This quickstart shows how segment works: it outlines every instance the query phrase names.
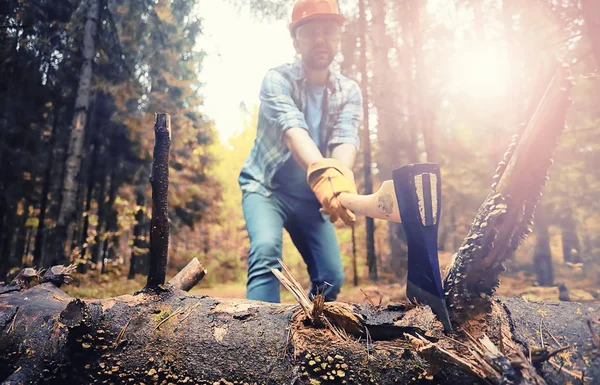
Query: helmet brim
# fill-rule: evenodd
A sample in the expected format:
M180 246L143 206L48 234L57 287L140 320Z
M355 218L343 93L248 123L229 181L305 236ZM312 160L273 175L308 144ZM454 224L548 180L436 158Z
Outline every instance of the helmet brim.
M295 30L302 25L306 24L308 22L318 20L332 20L338 22L341 26L345 22L345 18L342 14L324 13L318 13L311 15L300 20L294 23L290 23L289 29L293 37L293 35Z

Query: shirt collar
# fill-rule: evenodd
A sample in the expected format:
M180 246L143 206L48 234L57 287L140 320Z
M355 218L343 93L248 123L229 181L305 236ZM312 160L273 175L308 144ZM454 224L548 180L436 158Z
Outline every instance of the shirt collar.
M330 91L335 92L341 89L339 82L339 73L331 68L329 70L329 75L327 81L327 86ZM304 68L301 59L297 59L293 64L293 69L292 71L294 76L297 81L305 80L306 76Z

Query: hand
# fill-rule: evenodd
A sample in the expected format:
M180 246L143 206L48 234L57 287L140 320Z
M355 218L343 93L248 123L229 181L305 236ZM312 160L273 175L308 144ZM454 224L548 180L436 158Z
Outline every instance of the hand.
M356 216L349 210L342 206L338 198L339 194L344 192L357 194L357 189L355 184L353 172L335 159L331 158L324 158L316 161L309 165L307 172L307 179L310 186L319 201L323 207L323 211L328 214L332 223L340 218L348 225L353 224L356 220Z

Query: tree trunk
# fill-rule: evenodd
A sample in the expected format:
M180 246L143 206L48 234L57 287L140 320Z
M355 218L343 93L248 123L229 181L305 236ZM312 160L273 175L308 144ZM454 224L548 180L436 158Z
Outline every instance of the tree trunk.
M114 167L111 173L111 183L109 191L109 198L107 204L108 214L106 227L108 235L105 240L105 253L109 260L115 260L117 255L117 250L119 246L120 233L118 227L118 213L114 206L117 195L118 189L121 183L120 170L121 172L121 164L120 157L117 157L114 161Z
M119 166L117 161L115 167L111 173L111 178L109 192L109 198L106 207L108 211L105 228L106 234L103 245L103 253L101 274L105 274L107 271L106 264L106 260L114 260L116 256L116 249L118 246L119 240L117 211L113 208L119 183L117 169Z
M31 263L29 260L29 256L31 249L31 240L33 231L29 226L27 229L25 248L22 259L23 263L23 266L27 267L31 267Z
M89 218L91 214L91 204L93 196L94 186L96 181L97 173L96 169L99 155L98 149L100 145L96 113L96 104L95 100L92 109L90 125L89 125L91 132L88 134L92 137L91 144L92 147L91 160L88 171L88 176L86 192L85 210L85 214L83 219L83 223L80 240L81 250L81 259L85 261L77 265L80 272L85 273L88 266L86 258L86 253L88 246L88 239Z
M557 141L564 127L568 105L570 86L565 68L557 64L552 73L549 82L535 112L528 123L514 139L497 169L492 190L481 206L477 215L444 280L445 298L451 309L451 320L459 324L486 312L498 284L498 276L504 269L503 262L512 256L522 240L530 233L534 210L547 179Z
M369 47L372 53L373 71L371 86L372 101L377 111L377 132L380 149L378 163L380 178L384 180L391 179L393 169L411 160L410 155L414 143L407 139L410 135L406 129L406 124L401 122L400 118L404 111L398 109L398 104L399 95L396 95L396 90L401 89L397 75L390 67L389 58L389 50L392 43L386 33L386 11L385 0L369 0L371 15L371 38ZM394 265L407 263L407 254L403 252L402 244L394 241L402 238L398 235L403 233L402 224L388 223L388 237L390 254L385 265L386 269L398 274L399 272ZM405 151L406 155L401 152Z
M75 207L77 188L77 181L80 170L82 154L84 135L91 89L93 60L95 55L95 42L97 31L97 25L100 12L100 0L89 0L84 33L83 48L83 55L84 59L81 70L73 119L70 131L70 137L67 155L62 191L62 199L57 222L55 238L55 246L53 258L54 264L66 263L69 258L65 253L65 244L70 226L72 222L76 207Z
M560 365L562 371L547 363L539 364L541 374L549 384L566 383L580 369L585 368L586 384L600 377L600 363L586 347L590 339L585 319L600 319L600 311L577 303L548 304L525 302L519 299L504 299L494 302L494 311L482 326L488 336L501 336L500 350L490 361L503 368L493 369L475 350L482 347L462 332L447 338L428 307L406 307L398 305L380 309L367 305L327 303L322 314L342 333L304 323L305 314L294 305L268 304L256 301L191 296L173 287L160 295L144 293L101 300L81 300L71 298L49 281L25 291L4 287L5 293L0 295L2 339L0 345L0 380L7 384L26 383L63 384L67 379L71 383L168 383L237 384L248 383L281 384L400 384L417 383L458 384L488 383L543 384L543 380L533 370L527 358L543 361L543 354L559 348L558 344L572 346L569 362ZM542 331L546 349L539 350L540 314L544 314ZM469 333L482 342L486 337L470 329ZM523 360L517 365L516 356ZM548 336L556 336L556 343Z
M542 204L538 204L535 214L535 226L536 242L533 261L535 266L537 281L540 286L552 286L554 278L552 260L552 255L550 247L550 238L548 230L549 226L547 213L545 208Z
M25 199L23 203L23 212L19 217L17 233L14 246L14 249L11 256L11 267L23 267L23 257L26 246L27 234L27 220L29 216L29 199Z
M582 262L581 257L581 249L576 226L571 208L567 208L563 214L560 222L562 243L563 258L564 262L573 263L578 263Z
M596 0L582 0L582 15L585 21L586 26L589 38L596 61L597 67L600 71L600 3Z
M363 100L363 122L362 137L364 160L364 194L368 195L373 193L373 185L371 169L372 162L371 153L371 145L369 119L369 103L368 82L367 59L366 47L367 45L367 35L365 5L365 0L359 0L359 25L360 47L360 66L361 80L360 84ZM374 234L375 230L374 219L370 217L366 217L366 243L367 261L369 277L372 281L378 281L377 261L376 259Z
M426 72L425 63L423 56L422 30L420 20L421 8L427 5L422 1L413 1L405 3L410 16L410 28L412 39L411 52L413 59L414 65L411 78L413 85L411 89L414 94L415 103L413 112L417 117L414 122L416 127L420 127L420 131L423 136L425 150L428 162L438 162L439 160L434 123L434 113L431 107L431 101L427 91L428 87L426 80Z
M73 216L72 215L73 220L71 226L71 237L67 239L67 244L70 244L70 248L66 249L65 255L68 255L70 260L76 259L81 257L81 250L78 248L82 245L79 242L82 236L82 223L84 200L86 185L84 175L78 175L77 182L77 188ZM85 170L85 160L81 164L81 170ZM84 146L85 149L88 146Z
M152 214L150 236L150 252L149 271L146 285L146 289L155 290L164 284L168 257L169 237L170 226L168 216L169 154L171 142L171 127L170 116L165 113L156 114L154 130L156 139L154 148L152 169L150 177L152 188Z
M388 222L388 242L390 246L390 255L388 263L388 267L397 278L401 279L406 277L407 272L408 258L407 243L403 225L400 223Z
M106 265L108 258L108 254L109 238L108 233L102 243L102 257L100 262L101 266L100 271L101 274L105 274L107 273L107 269ZM107 227L107 233L109 232Z
M59 120L60 106L54 105L53 114L52 128L46 152L48 157L46 167L44 174L44 179L40 204L40 211L38 225L35 239L34 248L33 265L39 268L44 267L44 249L43 247L45 235L45 222L48 205L48 196L50 191L51 181L51 174L55 160L54 155L56 141L56 137L58 134L58 124Z
M358 286L359 282L358 274L357 261L356 238L355 235L355 228L353 225L351 229L352 233L352 262L353 280L353 284L355 287Z
M135 216L136 221L133 230L133 244L131 252L130 266L128 275L128 279L134 279L139 264L138 259L143 252L145 246L143 243L141 238L142 234L142 229L144 225L145 195L145 186L138 181L135 191L136 197L136 204L137 210Z
M137 263L136 272L143 275L147 275L149 270L149 259L150 255L149 250L149 235L150 225L148 221L146 216L144 214L143 220L141 240L140 242L143 249L137 257ZM208 254L203 254L206 256Z
M3 230L0 236L0 282L4 280L8 273L10 268L10 261L9 257L11 241L13 237L15 227L13 222L15 214L11 212L6 212L4 215L3 227L2 225Z
M98 226L100 230L104 227L104 242L102 242L102 250L101 267L100 271L102 274L106 274L106 259L114 259L114 251L111 255L115 242L118 244L117 228L117 213L113 207L117 194L117 190L119 183L117 174L118 174L119 161L117 159L114 163L110 176L110 186L108 190L108 200L105 204L104 202L106 214L102 216L102 221L98 220Z
M101 259L100 256L102 248L101 246L103 233L103 225L105 221L106 212L105 191L107 182L106 179L106 165L103 165L100 173L101 175L100 182L99 180L100 186L97 196L98 208L98 216L96 230L96 234L94 240L94 244L92 248L91 256L91 260L92 268L99 269L100 267L99 263Z

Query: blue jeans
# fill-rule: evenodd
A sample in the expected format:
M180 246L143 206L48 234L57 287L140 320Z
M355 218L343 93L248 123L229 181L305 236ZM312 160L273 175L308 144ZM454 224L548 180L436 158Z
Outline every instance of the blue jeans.
M242 204L246 225L250 240L248 263L247 298L269 302L280 302L280 283L269 268L282 270L277 258L282 258L282 243L283 227L287 230L293 242L305 261L311 282L309 295L322 292L325 285L325 301L335 301L344 281L344 276L339 247L333 224L319 212L320 205L317 200L303 200L282 194L274 194L268 198L258 193L243 193Z

